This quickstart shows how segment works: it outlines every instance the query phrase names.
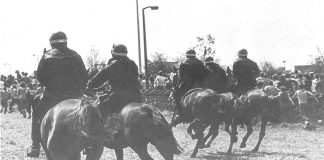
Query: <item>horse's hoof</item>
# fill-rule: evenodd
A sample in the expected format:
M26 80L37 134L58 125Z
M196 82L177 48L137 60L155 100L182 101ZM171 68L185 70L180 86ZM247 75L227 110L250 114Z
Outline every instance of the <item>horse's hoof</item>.
M242 143L240 146L240 148L245 148L246 146L247 145Z
M254 153L258 152L258 149L254 148L251 152Z
M198 134L195 134L191 135L191 138L194 139L198 139L199 137L199 135Z
M191 154L190 158L196 158L196 154Z
M206 148L206 145L201 145L197 148L202 149Z
M238 138L239 137L235 136L233 138L233 143L234 143L238 142Z

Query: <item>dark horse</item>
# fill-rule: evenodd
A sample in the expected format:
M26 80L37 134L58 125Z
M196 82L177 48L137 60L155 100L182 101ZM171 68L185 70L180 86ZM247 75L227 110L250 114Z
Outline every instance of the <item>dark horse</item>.
M69 99L60 102L55 106L47 112L42 121L41 126L41 136L42 140L41 144L44 149L46 156L48 160L80 160L80 152L84 149L88 147L92 147L91 153L87 155L87 160L99 160L102 154L104 146L103 144L104 130L104 125L103 120L98 108L91 104L86 101L83 101L79 99Z
M123 148L130 147L135 151L142 160L154 160L148 153L147 148L148 143L150 143L156 147L156 148L165 160L173 160L174 154L179 154L183 151L176 140L172 132L171 127L165 118L159 110L155 107L147 104L139 103L132 103L125 106L120 113L109 116L105 119L105 145L107 148L114 149L116 154L117 160L123 160Z
M247 132L242 141L240 147L245 149L247 138L251 135L253 131L251 123L252 119L260 115L261 121L261 128L259 134L259 139L255 148L251 152L257 152L262 141L265 135L266 126L268 122L277 123L281 123L281 113L280 104L278 99L271 96L267 96L263 91L258 89L254 89L249 91L245 94L241 96L237 102L242 104L238 104L234 111L232 115L233 121L233 128L232 132L237 134L237 124L241 124L244 123L247 127ZM236 142L231 142L231 147L234 143Z
M195 88L189 91L182 97L181 102L181 106L183 110L185 117L183 123L190 123L189 128L188 126L187 133L194 139L198 139L195 147L191 157L195 157L198 152L198 149L204 147L204 142L206 141L204 137L204 130L210 125L215 124L219 124L224 121L225 121L226 117L230 117L226 114L230 113L230 108L223 107L220 101L223 99L221 95L210 89ZM229 135L233 137L232 133L230 131L227 126L226 130ZM207 134L211 135L212 133ZM193 134L192 132L196 132Z
M240 147L242 148L246 147L246 142L248 138L253 132L251 120L259 116L261 117L261 126L258 143L252 151L253 152L257 152L262 141L265 135L266 125L267 127L267 122L280 123L281 119L280 115L281 115L279 99L284 97L277 97L267 96L262 90L254 89L249 91L243 95L239 97L235 97L233 93L223 94L224 96L228 96L229 99L233 99L233 103L229 103L234 106L229 105L226 107L232 107L230 115L231 121L225 121L225 125L227 126L231 125L232 131L231 131L236 137L237 133L237 124L245 124L247 127L247 132L242 141ZM215 130L215 132L211 132L212 137L206 146L209 147L214 138L217 136L218 125L213 125L210 130ZM227 153L231 153L233 144L237 142L237 137L231 139L230 146ZM207 135L205 140L208 139Z

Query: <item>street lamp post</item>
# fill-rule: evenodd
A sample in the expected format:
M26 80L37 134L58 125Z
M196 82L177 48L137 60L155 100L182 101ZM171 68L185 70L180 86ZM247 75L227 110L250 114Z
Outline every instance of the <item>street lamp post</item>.
M138 41L138 51L139 65L139 72L142 73L141 57L141 52L140 37L140 33L139 20L138 5L138 0L136 0L136 7L137 21L137 27Z
M145 77L146 89L150 88L149 87L149 83L148 70L147 53L146 37L145 17L145 9L150 8L152 10L158 10L159 7L157 6L149 6L147 7L146 7L142 9L143 23L143 33L144 49L144 54L145 70Z
M39 61L39 55L37 54L33 54L33 57L36 57L37 62L36 63L40 62Z
M2 65L6 66L4 65L8 65L9 69L9 74L11 74L11 65L9 63L5 63Z

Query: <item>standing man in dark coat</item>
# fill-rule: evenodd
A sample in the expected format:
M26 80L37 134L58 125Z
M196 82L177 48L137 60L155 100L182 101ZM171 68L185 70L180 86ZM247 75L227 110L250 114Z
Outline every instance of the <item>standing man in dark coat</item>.
M109 61L108 66L97 73L88 83L87 89L99 88L103 84L108 81L111 87L111 93L107 96L106 96L104 100L100 101L99 106L101 113L105 116L112 113L119 113L125 105L134 102L142 103L142 95L140 90L141 88L138 78L139 74L138 73L138 68L134 61L130 60L127 56L127 50L126 46L122 44L113 45L111 52L113 58Z
M246 49L241 49L238 54L239 58L234 62L233 67L233 74L237 80L237 83L234 90L235 93L245 92L253 88L257 85L256 78L259 76L260 72L260 71L257 64L253 61L247 58L247 55L248 53Z
M208 75L208 71L204 66L204 65L201 61L196 58L196 54L195 50L191 49L186 52L186 59L181 62L179 68L179 77L178 84L174 89L173 96L175 100L175 108L178 112L179 116L178 117L174 122L174 126L175 125L182 122L184 117L181 106L180 102L183 95L188 91L193 88L198 87L202 87L203 83L203 79Z
M40 133L40 126L42 119L47 112L49 110L54 106L61 101L66 99L77 98L83 95L86 86L87 78L87 72L84 64L79 54L72 50L67 47L67 38L64 32L57 32L52 34L50 38L50 42L52 49L48 51L44 50L44 54L41 59L37 71L37 79L40 83L40 85L45 87L45 92L43 93L43 97L39 103L35 108L32 115L32 128L31 137L33 142L30 150L27 154L28 157L33 157L37 158L39 154L41 138Z
M227 81L227 76L224 69L222 67L215 63L213 58L211 57L207 57L205 60L205 66L209 73L207 77L204 82L206 87L211 89L219 93L223 93L226 92L226 88L228 84Z

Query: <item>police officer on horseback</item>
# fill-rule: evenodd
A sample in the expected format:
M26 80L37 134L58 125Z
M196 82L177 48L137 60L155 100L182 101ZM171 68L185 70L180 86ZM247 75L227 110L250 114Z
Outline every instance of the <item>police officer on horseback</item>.
M181 62L179 68L179 77L178 84L174 89L173 95L175 102L175 109L178 113L178 117L174 120L173 125L179 124L180 123L185 119L185 115L183 113L181 105L181 99L184 94L191 89L197 87L202 87L202 82L204 78L208 75L208 71L204 66L204 65L201 61L196 58L196 54L195 50L191 49L186 52L186 59Z
M114 44L111 51L112 57L108 62L108 66L97 73L94 77L89 80L87 87L89 89L97 88L104 84L104 83L108 81L111 88L111 92L101 100L98 106L103 116L107 116L108 114L115 113L119 113L125 105L134 102L142 103L142 95L140 89L140 84L138 78L139 74L138 73L138 68L134 61L130 60L127 56L127 49L125 45L121 44Z
M260 71L257 64L253 61L247 58L247 55L248 53L246 49L241 49L238 53L239 58L234 62L233 67L233 74L235 77L237 81L237 83L235 84L233 92L236 93L240 93L245 92L249 90L254 88L257 84L256 79L258 76L260 72Z
M32 129L31 133L32 143L31 150L27 154L28 157L33 157L37 158L39 154L41 138L40 131L40 126L42 119L47 112L49 110L54 106L61 101L66 99L77 98L83 95L86 86L87 78L87 72L84 64L79 54L72 50L67 47L67 38L65 33L60 31L52 34L50 38L50 42L52 49L48 51L44 50L44 54L41 59L38 66L37 73L37 79L40 83L40 85L46 87L41 100L38 104L33 111L32 118Z
M211 57L207 57L205 60L205 66L209 73L205 81L204 80L204 85L208 88L213 90L219 93L223 93L226 92L227 82L227 76L224 69L219 65L215 63L213 58Z

